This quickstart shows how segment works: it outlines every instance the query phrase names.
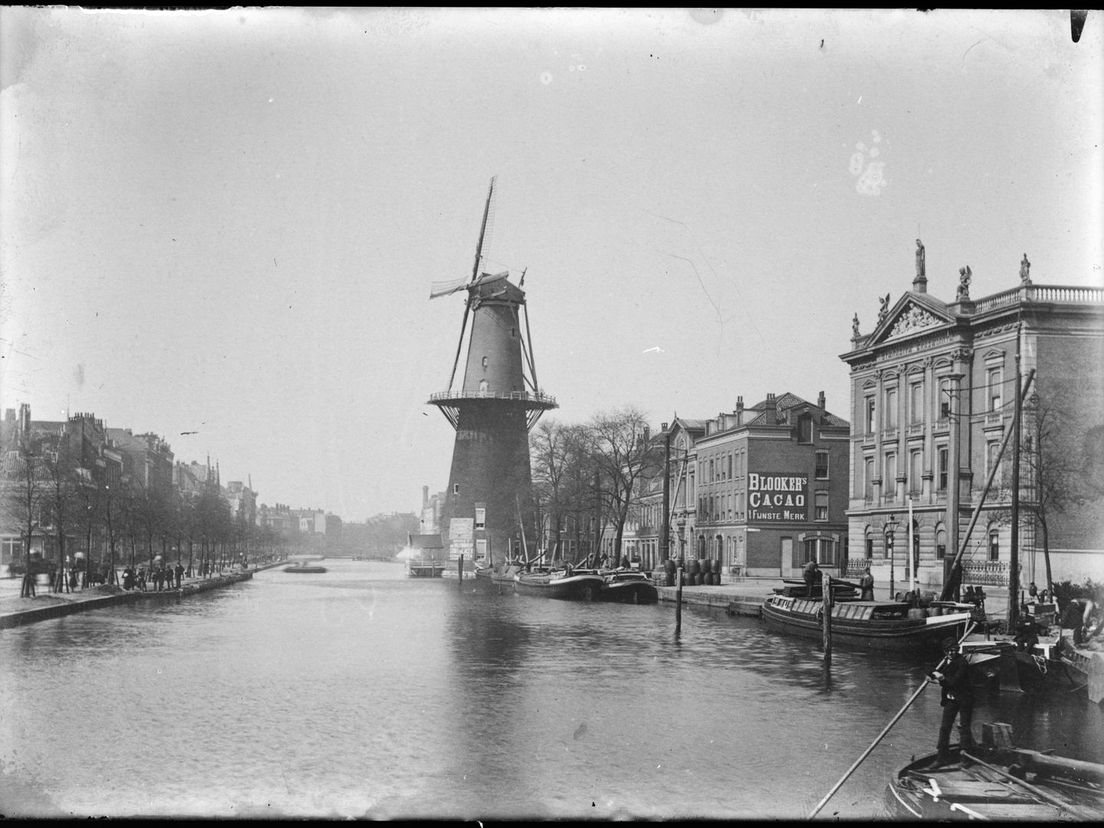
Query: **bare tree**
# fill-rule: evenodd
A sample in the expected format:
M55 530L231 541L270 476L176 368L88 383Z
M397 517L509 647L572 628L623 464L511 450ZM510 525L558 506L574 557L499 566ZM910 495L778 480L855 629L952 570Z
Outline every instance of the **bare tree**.
M1026 433L1021 452L1021 489L1027 495L1021 498L1021 506L1034 517L1040 535L1046 570L1047 591L1053 593L1054 587L1049 546L1052 520L1056 515L1068 513L1070 509L1099 501L1104 495L1104 424L1095 424L1086 429L1067 401L1057 397L1045 398L1033 394L1025 408Z
M24 570L21 588L21 597L34 597L35 570L31 555L32 541L41 518L41 510L46 496L46 475L43 466L43 439L21 430L16 444L9 449L4 458L4 508L11 521L19 524L24 556Z
M57 565L52 586L55 593L69 589L69 582L66 576L67 539L78 523L80 478L76 459L67 436L62 434L53 450L44 448L41 453L45 485L43 508L44 517L53 530L57 554Z
M614 550L616 558L620 560L625 525L630 517L640 477L657 473L657 459L649 449L649 429L643 413L631 406L622 409L597 415L589 425L593 458L597 472L597 483L602 504L608 515L615 533Z

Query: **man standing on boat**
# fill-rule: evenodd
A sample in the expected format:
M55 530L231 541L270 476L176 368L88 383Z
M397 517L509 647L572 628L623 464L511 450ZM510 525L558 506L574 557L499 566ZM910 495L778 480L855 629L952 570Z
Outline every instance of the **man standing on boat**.
M817 562L814 558L806 564L803 570L803 574L807 589L807 597L813 598L815 585L820 581L820 570Z
M955 638L946 638L943 643L946 665L941 673L938 669L929 675L929 680L938 681L942 688L941 701L943 712L938 741L936 762L944 766L952 761L949 748L949 738L955 719L959 717L960 745L962 750L973 750L972 719L974 697L969 675L969 664L959 650L958 643Z
M865 567L859 584L861 592L860 600L867 601L871 601L875 600L874 595L874 581L869 567Z

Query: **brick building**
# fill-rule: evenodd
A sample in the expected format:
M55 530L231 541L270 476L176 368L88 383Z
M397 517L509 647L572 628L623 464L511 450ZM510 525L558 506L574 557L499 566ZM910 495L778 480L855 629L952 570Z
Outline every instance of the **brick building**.
M745 408L741 396L734 411L709 420L678 420L670 427L671 459L669 466L670 557L719 561L725 573L758 576L797 577L806 562L815 557L827 571L838 572L845 564L847 545L848 423L826 410L823 392L815 404L789 393L769 395L759 404ZM662 522L662 491L650 480L642 501L642 523ZM636 535L648 550L652 536ZM657 439L666 439L666 423ZM645 553L644 568L652 568ZM663 532L657 526L656 541Z

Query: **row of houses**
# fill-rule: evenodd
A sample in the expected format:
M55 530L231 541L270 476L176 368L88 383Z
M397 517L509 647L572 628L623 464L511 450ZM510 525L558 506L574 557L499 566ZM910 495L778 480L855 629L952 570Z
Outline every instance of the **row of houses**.
M797 577L806 562L815 559L831 573L854 578L868 566L879 583L916 581L925 590L942 587L957 551L962 550L965 583L1008 587L1014 555L1021 585L1046 582L1046 558L1055 580L1104 580L1104 288L1034 285L1025 255L1017 286L976 300L969 296L970 269L961 269L955 299L948 302L929 294L920 245L915 280L893 303L887 293L871 326L864 333L856 313L849 347L839 356L851 372L847 419L830 412L822 392L813 403L791 392L774 394L748 407L739 396L734 410L703 419L673 418L653 438L654 450L664 452L666 470L643 481L622 551L646 570L661 567L664 557L710 559L730 575ZM1018 531L1012 536L1012 479L1018 457L1020 489ZM1018 438L1010 441L1018 394L1028 379ZM612 554L612 537L604 538L605 549ZM671 531L664 549L663 526Z
M39 491L26 498L28 486L44 489L52 473L72 473L72 481L111 492L140 494L154 493L168 500L175 495L191 501L211 492L227 504L232 521L248 526L269 527L283 535L332 536L341 534L341 518L317 509L293 509L284 504L259 505L251 482L231 481L223 485L218 464L178 461L167 440L151 432L136 434L131 429L107 427L103 420L89 413L77 413L56 421L32 419L30 405L25 403L17 410L8 408L0 425L0 459L4 472L0 480L0 567L23 559L30 507L31 549L52 558L53 529L48 507L49 499ZM17 473L27 446L32 446L42 466L40 479L30 484ZM68 545L83 555L91 543L96 556L103 538L76 532Z

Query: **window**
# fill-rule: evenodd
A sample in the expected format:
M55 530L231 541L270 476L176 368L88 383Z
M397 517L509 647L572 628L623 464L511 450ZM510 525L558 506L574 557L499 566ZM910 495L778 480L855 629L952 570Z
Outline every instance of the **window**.
M820 480L827 480L829 477L829 451L816 451L815 456L815 479Z
M791 567L798 568L805 563L797 557L794 549L792 537L781 537L780 541L781 561L791 560Z
M889 559L893 557L894 545L894 535L892 531L888 531L885 533L884 546L884 555L885 559Z
M814 519L817 521L827 521L829 517L828 512L828 492L818 490L815 494L815 515Z
M891 388L886 390L886 409L884 418L886 430L892 430L897 428L897 389Z
M941 525L937 530L936 535L936 559L943 560L946 556L946 544L947 540L946 531Z
M909 474L908 489L911 494L919 494L921 490L922 480L922 451L919 449L910 450L909 461Z
M453 488L453 494L456 495L460 493L460 487L459 483L454 483Z
M864 467L864 497L868 500L873 499L873 483L875 475L875 462L873 457L866 457Z
M994 412L1000 410L1002 405L1003 368L999 367L994 367L987 370L988 411Z
M989 562L995 562L999 560L1000 545L999 544L999 534L997 529L991 529L988 536L988 544Z
M872 535L868 533L865 539L864 554L865 560L869 561L873 559L874 544L874 540Z
M876 405L874 396L869 396L865 398L865 433L869 435L873 434L875 430L876 421L875 417L876 413Z
M999 464L1000 445L997 441L991 441L987 444L986 461L986 474L990 475Z
M716 465L714 460L710 458L709 463L709 482L711 483L716 481Z
M941 446L937 448L938 466L938 491L943 492L947 491L949 455L947 446Z
M910 386L910 422L914 424L922 423L924 420L923 404L924 390L922 383L915 383Z
M475 529L485 529L485 507L475 507Z
M887 499L895 499L896 495L897 459L895 452L890 452L885 455L884 482L883 491Z
M950 418L951 400L951 395L950 380L944 377L938 380L938 408L940 421L946 421Z
M727 475L730 480L733 476L733 455L730 453L727 457Z
M813 442L813 421L811 415L807 414L802 414L798 420L798 442L804 444L809 444Z

